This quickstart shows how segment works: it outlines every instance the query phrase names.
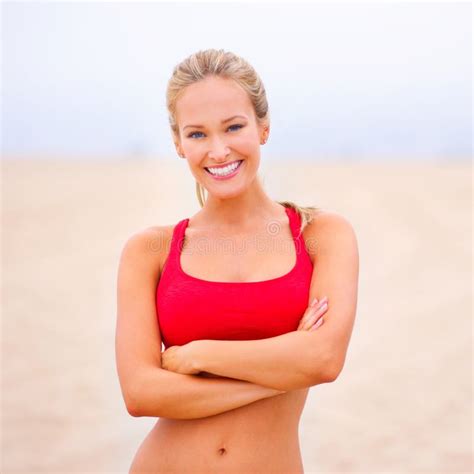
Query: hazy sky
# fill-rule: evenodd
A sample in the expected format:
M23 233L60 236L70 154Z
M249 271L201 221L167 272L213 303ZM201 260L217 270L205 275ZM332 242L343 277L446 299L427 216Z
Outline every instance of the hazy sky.
M423 157L470 156L472 151L472 7L470 3L278 3L112 3L5 2L2 7L3 66L2 71L3 151L9 154L32 152L77 155L148 153L175 158L165 107L165 89L174 65L196 50L208 48L223 48L241 55L253 65L263 80L267 91L272 121L270 139L261 152L277 156L349 156L355 158L409 155Z

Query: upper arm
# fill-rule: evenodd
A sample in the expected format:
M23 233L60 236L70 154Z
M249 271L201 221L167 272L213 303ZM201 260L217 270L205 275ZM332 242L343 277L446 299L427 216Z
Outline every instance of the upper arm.
M156 305L156 289L160 276L160 263L162 256L162 246L153 245L158 241L164 242L163 228L149 228L132 235L126 242L122 250L119 263L117 279L117 313L115 343L116 364L122 393L129 413L133 414L136 402L135 397L140 373L145 367L161 368L161 337L157 320Z
M324 213L316 216L309 226L308 234L316 243L313 250L313 271L310 289L310 302L315 297L319 300L327 295L328 300L328 308L324 316L324 323L316 330L310 332L315 344L320 344L324 341L325 345L328 349L331 367L329 371L333 380L342 371L355 319L357 304L359 268L359 257L357 240L354 229L347 219L335 213Z

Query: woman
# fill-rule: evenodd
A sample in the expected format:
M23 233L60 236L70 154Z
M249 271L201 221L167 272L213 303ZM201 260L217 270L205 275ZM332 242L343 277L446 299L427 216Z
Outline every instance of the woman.
M167 104L176 151L186 161L196 181L201 211L173 225L150 227L131 236L123 248L118 273L118 310L116 334L117 369L127 410L133 416L160 417L139 448L130 467L130 473L225 473L303 473L303 465L299 447L298 424L310 386L334 381L342 369L355 317L358 274L358 249L351 223L337 214L310 207L302 208L288 201L274 202L266 193L257 175L260 159L260 147L269 137L269 116L264 86L255 71L245 60L227 51L210 49L193 54L175 68L167 88Z

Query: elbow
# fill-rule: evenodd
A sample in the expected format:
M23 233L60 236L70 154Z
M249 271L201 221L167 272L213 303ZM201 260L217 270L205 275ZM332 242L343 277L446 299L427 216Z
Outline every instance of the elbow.
M127 412L133 417L138 417L140 416L136 408L131 406L127 405Z
M132 380L130 380L127 386L123 387L123 396L125 404L127 411L130 415L134 417L138 417L145 416L142 412L143 401L144 395L143 388L145 384L142 378L136 377Z
M325 374L326 382L329 383L336 381L343 369L345 361L345 355L335 355L331 357L327 365L327 369Z
M141 415L139 411L138 412L138 407L135 405L126 404L127 412L133 417L140 417Z
M326 366L319 370L314 370L310 373L309 377L309 381L307 386L313 386L326 383L331 383L335 381L338 377L341 371L341 370L334 366L329 363Z
M135 394L136 392L130 390L124 395L125 404L128 414L134 417L140 417L139 405L138 400Z
M167 390L157 386L160 381L161 374L157 376L155 367L150 374L146 371L135 377L127 387L123 389L125 403L127 411L132 417L167 417L168 405L166 401L170 399ZM176 405L175 397L171 397Z
M309 386L314 386L319 384L335 382L339 376L342 370L344 363L344 357L334 353L332 351L328 351L325 356L321 357L321 353L319 353L319 358L317 362L313 362L309 371Z
M176 406L181 406L174 383L178 378L183 376L153 365L149 365L134 370L133 376L121 377L120 384L125 407L129 415L133 417L169 417L168 412Z
M338 376L338 371L335 369L328 363L322 367L316 368L318 367L313 367L308 376L307 379L306 387L310 387L315 386L321 384L334 382Z
M335 368L331 368L326 372L324 380L325 380L325 383L331 383L337 380L342 369Z

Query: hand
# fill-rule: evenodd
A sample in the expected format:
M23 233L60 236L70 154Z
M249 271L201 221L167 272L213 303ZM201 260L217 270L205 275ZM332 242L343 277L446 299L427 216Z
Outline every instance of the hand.
M161 355L161 362L162 368L171 371L182 374L192 375L201 372L195 367L193 350L194 348L193 341L192 341L182 346L172 346L165 350Z
M328 304L327 297L323 297L319 302L315 299L314 304L309 306L301 319L297 330L302 330L311 331L316 330L319 326L323 324L324 320L323 315L328 310Z

